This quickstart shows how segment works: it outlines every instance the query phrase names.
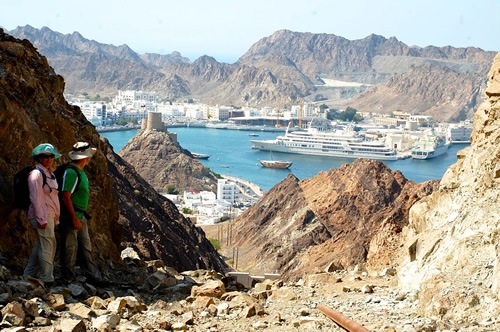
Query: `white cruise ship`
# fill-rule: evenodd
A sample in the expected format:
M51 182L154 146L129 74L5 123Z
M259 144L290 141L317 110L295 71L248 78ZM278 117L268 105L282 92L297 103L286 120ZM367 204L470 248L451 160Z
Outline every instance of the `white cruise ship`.
M451 143L445 137L441 135L437 135L433 132L428 134L425 134L417 140L415 147L411 151L411 155L413 159L419 159L423 160L427 159L431 159L441 155L447 151Z
M271 140L250 140L254 144L251 148L266 151L271 151L287 153L345 158L352 158L350 159L362 158L378 160L397 160L397 154L395 150L388 147L378 141L367 141L350 127L344 130L330 131L324 131L314 127L310 127L306 130L300 130L291 132L287 129L284 136L279 136L275 139Z

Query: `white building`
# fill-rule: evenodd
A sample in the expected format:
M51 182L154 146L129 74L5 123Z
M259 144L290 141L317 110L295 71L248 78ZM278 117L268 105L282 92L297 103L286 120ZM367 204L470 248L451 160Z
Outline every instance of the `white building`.
M228 180L226 179L218 179L217 186L217 199L221 201L223 200L227 201L231 203L235 203L237 196L237 194L236 183Z
M420 126L431 126L435 123L434 120L432 116L422 115L411 115L408 120L413 122L417 122L419 125Z
M184 105L184 112L186 117L190 119L194 119L196 120L203 119L204 117L204 113L202 109L201 111L200 105Z
M195 192L189 192L185 191L184 194L183 201L184 199L184 205L192 210L197 209L197 207L203 204L214 204L216 201L216 197L215 193L207 191Z
M123 104L130 106L139 105L139 108L141 105L158 103L158 98L155 92L146 92L133 90L129 90L125 91L119 90L118 95L113 99L113 103L118 104L116 105Z
M100 126L105 125L107 115L106 112L106 105L101 102L94 102L86 101L82 103L76 102L73 105L79 106L82 112L89 122L96 126Z
M227 201L221 201L217 199L215 193L206 191L200 192L184 192L184 202L183 206L189 208L192 212L198 224L213 224L219 221L224 217L228 217L232 205Z
M319 113L319 107L312 103L304 103L302 106L302 118L311 118L317 116ZM301 105L293 105L291 108L291 113L294 117L298 117L300 112Z
M203 120L204 119L215 121L224 121L228 119L233 108L226 106L213 106L202 104L200 104L196 113L194 113L197 117L192 116L193 113L191 111L189 112L190 116L188 116L188 112L186 112L186 116L191 118L200 119L198 116L199 114L197 111L201 111Z
M473 128L471 123L463 122L459 124L451 124L447 129L447 136L453 144L454 143L470 143L470 139L472 134Z

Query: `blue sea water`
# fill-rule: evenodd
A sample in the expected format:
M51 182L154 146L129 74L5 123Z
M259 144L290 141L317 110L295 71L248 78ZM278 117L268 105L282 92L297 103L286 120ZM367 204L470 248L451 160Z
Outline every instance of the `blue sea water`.
M352 162L352 160L337 158L274 153L273 159L288 160L294 162L289 170L264 168L259 164L258 159L271 159L270 153L251 149L252 144L249 139L272 139L281 133L254 131L246 131L200 128L181 128L169 128L168 131L177 133L178 141L182 147L190 151L210 155L209 160L199 160L204 165L217 173L240 178L256 184L264 190L268 190L286 177L290 172L300 179L311 178L320 172L339 167L344 164ZM402 160L383 162L394 170L400 170L405 177L418 183L430 180L441 179L448 167L456 162L456 155L458 151L469 145L458 144L451 146L445 154L430 160L415 160L410 158ZM130 130L126 131L106 132L100 134L109 140L115 152L119 152L126 144L132 138L137 134L139 130ZM249 137L250 133L257 134L259 137Z

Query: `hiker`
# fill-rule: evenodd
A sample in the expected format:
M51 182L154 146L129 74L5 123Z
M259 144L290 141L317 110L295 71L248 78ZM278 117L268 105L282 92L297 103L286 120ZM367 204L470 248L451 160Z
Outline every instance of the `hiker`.
M69 156L72 161L65 170L60 184L61 212L61 250L60 254L62 269L62 276L66 281L70 282L76 277L75 266L79 250L83 259L84 266L82 266L89 282L102 283L101 274L92 257L92 252L91 243L88 230L88 224L90 217L87 212L89 201L89 185L87 176L83 169L90 163L91 157L96 153L96 148L91 148L89 144L85 142L77 142L73 147L72 151L69 152Z
M51 144L44 143L37 146L33 149L31 154L36 164L34 169L30 172L28 177L29 197L30 203L27 213L27 217L32 227L36 229L37 233L37 243L33 249L23 274L27 276L37 277L49 287L54 281L54 277L53 273L56 248L55 225L59 224L60 206L58 195L58 185L54 171L53 161L61 156Z

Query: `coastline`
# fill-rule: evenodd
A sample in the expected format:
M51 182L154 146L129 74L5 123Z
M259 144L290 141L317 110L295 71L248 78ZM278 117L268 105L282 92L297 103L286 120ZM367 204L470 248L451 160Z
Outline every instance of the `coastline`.
M100 133L111 132L122 131L126 131L139 129L142 127L139 125L136 125L127 127L122 126L118 126L102 127L96 127L97 132Z
M178 123L165 123L165 128L200 128L215 129L228 130L249 131L253 131L279 133L284 132L288 129L285 127L262 126L254 125L238 125L234 124L222 123L188 122L182 122ZM134 125L132 126L100 126L96 127L98 132L104 132L125 131L130 130L141 129L141 125ZM296 128L289 128L288 131L294 131L299 130Z

